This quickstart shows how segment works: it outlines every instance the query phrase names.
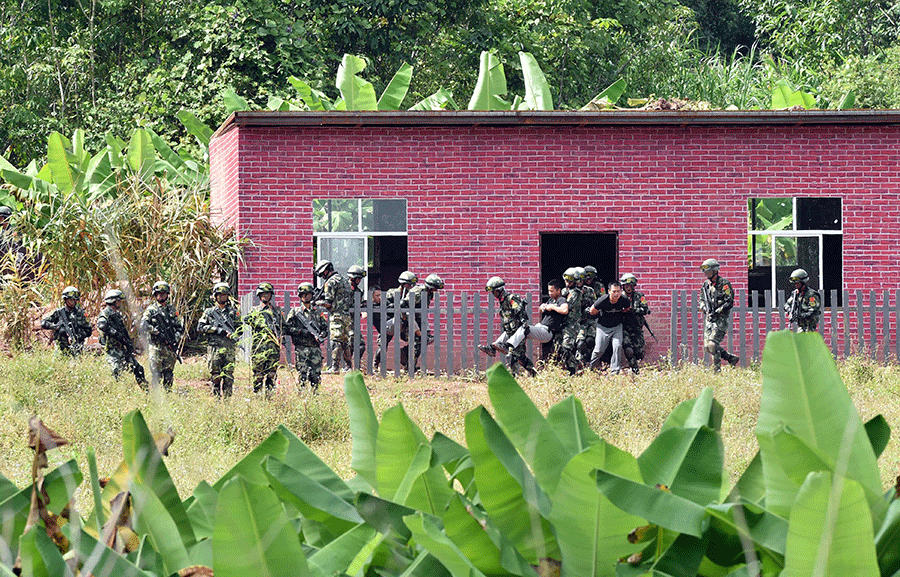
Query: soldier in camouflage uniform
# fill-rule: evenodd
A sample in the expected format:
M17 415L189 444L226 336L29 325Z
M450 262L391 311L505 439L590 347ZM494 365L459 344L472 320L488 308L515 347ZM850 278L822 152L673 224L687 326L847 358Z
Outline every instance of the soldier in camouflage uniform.
M304 282L298 286L298 295L301 300L300 306L291 308L285 323L285 332L291 336L295 351L295 366L298 372L298 388L302 390L308 383L314 392L318 390L321 380L323 358L320 346L324 341L328 325L325 319L325 311L313 305L312 300L314 289L312 283Z
M198 332L207 335L208 368L210 373L212 393L220 398L232 396L236 358L235 347L242 324L239 310L232 304L230 296L230 287L227 283L219 282L214 285L213 292L214 306L205 309L198 322Z
M184 330L182 321L174 307L168 301L171 290L169 284L164 281L158 281L153 285L152 294L155 300L145 310L141 319L141 331L149 333L149 363L151 374L151 382L154 387L161 381L165 391L170 391L173 385L175 364L179 360L178 349Z
M650 314L650 308L643 293L636 291L637 279L632 273L626 273L619 279L625 295L631 302L630 310L626 311L623 326L623 350L630 367L636 375L639 371L639 363L644 357L645 340L643 328L646 322L645 316Z
M714 371L719 372L721 360L725 360L733 366L739 362L739 357L728 352L721 345L728 331L731 312L734 302L734 293L730 282L718 275L719 263L711 258L704 261L700 267L708 279L704 281L701 290L701 310L706 313L706 317L704 333L705 349L712 355Z
M138 384L146 390L148 385L143 368L135 358L136 353L131 336L126 327L124 314L119 309L119 304L126 299L121 290L113 289L106 292L104 299L105 305L98 316L97 327L100 334L100 344L104 346L107 361L112 370L113 376L117 380L122 370L127 368L133 373Z
M422 285L417 285L410 289L410 293L413 299L413 302L416 312L414 316L416 326L420 328L416 333L414 348L414 354L417 363L421 353L422 345L421 327L425 326L421 314L418 312L424 303L426 309L430 306L436 292L444 288L445 284L439 275L435 274L429 274ZM401 349L401 361L406 367L408 362L408 344ZM425 346L429 345L434 342L433 330L426 329Z
M272 283L264 282L259 284L256 290L256 295L260 300L260 304L252 308L250 312L244 317L243 322L250 327L252 343L251 352L251 370L253 377L253 391L259 393L265 386L265 392L268 397L274 389L278 366L281 356L281 342L283 331L284 319L281 308L271 303L274 292Z
M582 314L576 341L577 359L581 365L587 365L590 361L593 349L597 322L594 316L587 314ZM581 288L582 292L582 302L586 305L595 301L601 295L597 295L592 283L588 284L588 278L591 274L588 269L593 269L593 276L596 277L596 269L593 267L576 267L576 277L580 277L576 282L577 286Z
M332 352L332 364L326 372L331 373L336 373L340 372L341 359L345 361L345 370L349 370L353 367L347 360L352 358L349 338L351 331L351 323L350 310L352 306L352 290L346 279L334 270L334 266L332 262L325 260L318 262L314 273L325 281L322 292L322 299L316 302L316 306L324 307L329 313L329 329Z
M62 353L71 356L78 356L82 352L85 340L92 334L93 328L91 324L86 318L84 311L77 305L81 295L75 286L68 286L61 293L63 306L58 308L42 319L41 325L43 329L53 331L53 337Z
M566 287L562 293L568 304L568 311L562 332L562 340L559 353L562 365L571 374L575 374L582 366L578 360L577 339L585 306L589 304L582 301L582 290L577 283L582 274L577 267L571 267L564 272L563 277Z
M533 361L527 356L525 339L515 348L511 348L507 341L523 326L528 326L529 315L524 300L518 295L506 290L505 282L502 278L495 276L488 280L485 287L485 292L491 292L499 303L502 326L503 331L491 345L478 345L479 350L493 357L498 350L506 355L506 362L511 372L516 373L516 365L521 365L531 377L536 375Z
M388 290L386 297L386 304L388 311L388 317L384 322L384 330L379 338L386 338L385 346L387 352L391 354L387 346L392 340L395 334L395 314L392 309L408 307L411 295L417 281L417 276L410 271L405 271L398 276L399 287ZM402 313L400 317L400 339L408 343L410 327L408 313ZM408 362L408 345L404 345L401 349L401 364L406 366ZM381 360L380 356L381 346L379 342L374 361L375 367L379 367ZM412 331L416 337L422 336L414 319ZM415 304L415 297L413 297L413 304Z
M345 359L346 366L352 366L353 360L353 353L352 351L354 344L356 328L360 326L361 322L352 311L355 306L357 294L359 295L360 305L360 311L364 310L366 303L365 293L361 285L363 280L367 275L367 271L362 266L354 265L348 268L348 277L351 290L351 297L350 301L351 311L351 323L349 337L350 348L347 350L352 352ZM361 364L366 348L366 344L364 335L360 333L358 349Z
M795 289L784 305L784 309L788 322L797 324L797 332L816 332L821 311L821 301L819 293L815 290L808 286L809 274L803 269L796 269L791 274L790 280Z

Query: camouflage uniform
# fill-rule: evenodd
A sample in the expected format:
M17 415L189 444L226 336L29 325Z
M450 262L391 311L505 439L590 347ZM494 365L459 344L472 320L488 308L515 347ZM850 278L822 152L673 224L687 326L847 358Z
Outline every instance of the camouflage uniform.
M208 364L211 380L212 393L223 398L232 395L236 357L235 349L236 343L235 338L229 338L229 334L237 336L242 327L242 323L239 311L229 302L221 309L217 304L205 309L198 323L198 332L207 335L207 344Z
M330 320L329 325L332 353L332 365L331 370L339 371L341 358L347 359L350 355L350 343L349 339L352 326L350 312L352 305L352 292L349 282L338 273L334 271L325 281L323 288L322 298L326 303L330 304L329 315ZM348 363L347 368L351 368Z
M623 323L623 349L630 366L635 373L639 367L639 361L644 358L645 339L644 334L644 316L650 314L650 308L644 294L634 289L631 294L623 295L631 300L631 312L625 314L625 319Z
M285 322L285 332L292 337L296 355L295 366L298 372L298 386L302 388L308 383L315 392L320 384L323 358L319 342L306 326L301 318L324 339L325 333L328 328L324 309L315 307L310 303L309 307L303 304L291 309Z
M583 315L582 289L576 286L572 286L563 290L563 294L569 306L569 311L566 318L562 332L562 341L560 347L560 360L571 375L578 371L579 365L577 354L577 336L581 326L581 319Z
M400 331L395 330L395 313L390 311L396 307L405 311L411 304L414 308L417 304L417 295L413 294L417 286L407 289L402 286L388 290L386 297L386 306L388 311L388 316L385 322L385 329L379 338L386 338L385 351L392 358L391 350L388 346L395 336L395 332L399 332L399 338L408 343L400 348L400 360L401 366L408 366L408 344L410 336L409 318L407 313L403 312L400 317ZM376 352L374 362L376 367L380 366L381 347L379 342ZM414 321L412 329L413 335L418 328Z
M70 309L66 306L59 307L42 319L41 328L54 331L53 337L62 353L73 356L79 355L83 351L84 341L94 332L91 324L86 318L84 311L77 305ZM68 324L71 328L74 338L74 343L70 341L70 337L64 328Z
M280 307L270 304L261 303L253 308L244 318L243 322L250 327L252 340L251 353L251 366L254 392L260 392L265 385L266 394L274 390L278 366L281 356L281 341L283 332L284 318Z
M346 366L353 367L353 347L355 336L355 328L361 324L360 319L356 318L355 314L351 312L351 317L350 330L348 336L348 342L350 346L345 349L345 354L344 358ZM355 306L357 295L359 295L360 305L360 310L364 312L366 304L365 294L358 284L354 287L351 283L351 289L350 306L352 311ZM358 346L360 362L361 364L366 348L365 335L361 332L359 339L359 346Z
M709 278L703 282L700 307L706 314L704 333L705 347L713 358L714 367L717 371L723 358L734 365L739 359L725 350L721 344L725 337L729 326L730 315L734 302L734 293L730 282L720 276L716 275L716 282L712 283Z
M818 323L821 312L821 301L819 293L815 290L805 285L804 284L803 292L799 294L797 290L793 291L784 306L784 313L790 315L794 306L794 300L798 299L798 309L794 318L788 320L797 323L797 332L813 332L817 331Z
M505 343L522 325L527 325L529 318L528 310L523 299L517 294L505 290L499 302L501 320L503 332L495 342ZM521 365L530 375L535 373L534 364L531 358L527 357L526 340L508 351L506 361L511 371L515 372L516 364Z
M182 337L184 330L182 321L174 307L167 303L152 302L144 311L141 321L141 330L149 332L149 363L152 381L156 383L161 381L166 392L172 389L174 378L174 368L177 361L176 348Z
M144 370L135 357L135 351L131 336L127 330L123 314L110 305L103 307L98 317L97 326L100 336L100 344L104 346L107 361L112 371L114 378L118 381L119 374L126 368L133 373L138 384L143 388L147 388Z
M597 321L596 317L592 315L583 313L579 326L576 341L577 358L580 363L585 364L589 362L593 351L596 331ZM581 287L582 293L582 302L586 307L593 303L599 297L592 286L586 284Z

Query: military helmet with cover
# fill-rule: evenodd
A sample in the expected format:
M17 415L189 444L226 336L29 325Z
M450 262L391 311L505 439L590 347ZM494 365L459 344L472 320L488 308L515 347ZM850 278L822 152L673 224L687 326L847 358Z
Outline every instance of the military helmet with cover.
M401 284L415 284L418 280L416 275L410 271L403 271L399 276L397 281Z
M80 292L76 287L72 286L67 286L62 290L61 297L65 299L71 298L77 301L80 299Z
M224 282L220 282L215 284L212 291L214 296L221 294L230 295L231 290L229 284Z
M485 288L485 292L491 292L495 290L501 289L505 287L505 281L501 278L497 276L492 276L487 282Z
M588 265L583 267L585 272L585 280L595 279L598 273L597 269L593 265Z
M263 282L258 285L256 292L256 296L260 296L261 294L268 293L274 293L274 288L272 284L267 282Z
M104 298L104 302L110 304L120 300L125 300L124 294L121 290L117 289L111 289L106 292Z
M152 294L154 295L158 293L171 293L171 289L169 284L164 281L157 281L152 288Z
M351 265L348 270L348 276L352 278L363 278L367 276L367 271L362 267L358 265Z
M567 282L574 282L578 280L576 277L577 273L576 267L568 267L563 274L563 280Z
M801 282L806 283L809 279L809 275L806 270L799 268L791 272L790 279L791 283Z
M309 282L303 282L298 286L297 293L298 291L298 296L302 296L304 294L313 294L315 290L313 284Z
M328 271L334 270L334 266L332 262L328 260L322 260L315 266L314 273L317 277L321 277Z
M705 272L709 270L718 271L720 266L717 260L713 258L708 258L702 263L700 267L701 271Z
M425 286L431 289L435 290L439 290L444 288L445 284L439 275L435 274L431 274L426 277L424 282Z
M4 205L0 205L0 218L6 218L11 217L13 213L12 209L8 206Z
M582 267L574 267L575 271L575 277L576 281L580 280L584 280L586 277L586 270Z
M619 282L623 285L628 284L633 285L637 285L638 281L636 277L631 273L625 273L620 277Z

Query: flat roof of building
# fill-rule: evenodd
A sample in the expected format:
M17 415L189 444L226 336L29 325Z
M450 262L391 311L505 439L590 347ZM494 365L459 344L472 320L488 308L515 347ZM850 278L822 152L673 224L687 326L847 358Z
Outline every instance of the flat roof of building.
M672 125L871 125L900 124L900 110L748 110L740 111L718 110L705 111L659 110L634 110L587 111L325 111L240 111L232 113L214 134L213 139L234 127L385 126L561 126Z

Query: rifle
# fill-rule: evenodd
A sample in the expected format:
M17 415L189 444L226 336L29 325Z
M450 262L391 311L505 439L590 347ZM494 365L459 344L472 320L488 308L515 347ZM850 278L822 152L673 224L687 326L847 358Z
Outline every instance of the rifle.
M157 308L152 315L156 322L156 327L162 339L163 343L168 348L175 354L176 360L180 363L184 363L178 350L178 340L175 336L174 328L163 314L161 308Z
M70 346L75 345L77 340L75 331L68 314L67 306L66 309L60 312L61 319L59 323L57 323L56 331L61 331L67 335Z
M796 288L792 293L792 297L791 306L788 315L789 323L793 324L799 322L799 314L800 296L799 292Z
M228 318L217 306L209 316L209 320L213 323L214 328L224 330L228 334L232 334L236 331L230 318Z
M314 337L317 343L321 344L325 340L322 334L315 330L315 329L301 312L298 312L297 316L306 330Z
M704 306L706 310L707 318L708 318L715 314L715 300L706 288L705 284L701 289Z
M653 332L649 324L644 316L641 316L641 320L643 325L649 332L654 339L658 342L658 339Z
M136 351L132 340L129 333L126 328L121 314L116 311L111 318L116 320L111 324L116 325L108 327L116 334L114 335L108 333L106 334L107 338L112 338L124 346L128 355L136 355Z

